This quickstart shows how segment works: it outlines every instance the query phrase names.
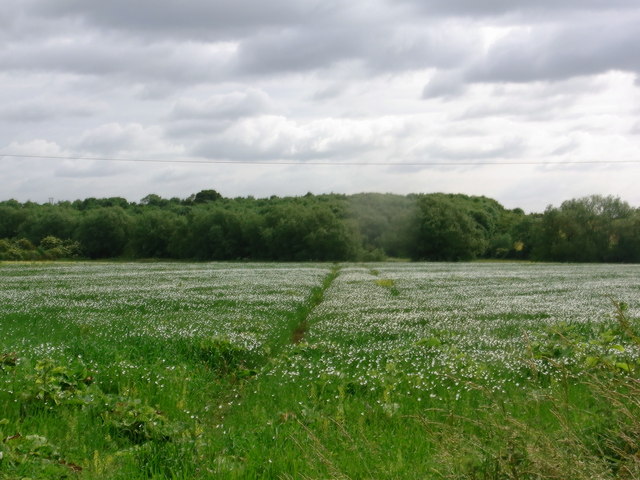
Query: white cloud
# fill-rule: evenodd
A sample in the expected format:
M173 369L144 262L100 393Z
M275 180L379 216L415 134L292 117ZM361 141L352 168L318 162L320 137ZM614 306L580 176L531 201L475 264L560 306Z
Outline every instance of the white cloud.
M175 103L171 113L171 118L176 120L187 119L225 119L232 120L243 117L256 115L273 109L272 101L267 93L261 90L251 88L244 91L236 91L224 94L217 94L205 99L199 98L181 98Z
M464 80L460 72L456 71L436 71L423 89L422 96L424 99L428 99L441 97L445 98L453 96L457 96L463 93L465 89L465 85Z
M26 123L41 122L45 122L67 117L89 117L97 114L106 107L98 102L79 101L72 98L63 99L57 98L44 97L39 99L28 99L11 102L7 102L0 113L0 121Z
M295 159L306 160L336 158L346 161L372 150L380 149L401 134L404 128L402 121L394 118L381 118L373 120L362 120L327 118L314 120L310 122L298 122L281 116L265 115L239 121L217 136L200 144L193 153L210 158L245 160L270 160Z
M173 155L180 155L185 151L181 145L167 142L164 138L161 128L154 126L146 127L137 123L123 124L113 122L85 131L72 143L75 147L76 151L87 152L91 155L104 156L122 155L123 157L148 159L150 157L161 160Z

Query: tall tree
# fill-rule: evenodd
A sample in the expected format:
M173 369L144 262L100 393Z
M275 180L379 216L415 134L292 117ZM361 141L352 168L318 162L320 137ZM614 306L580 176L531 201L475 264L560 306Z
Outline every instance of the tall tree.
M77 240L80 242L84 252L88 257L97 258L117 257L123 254L125 246L127 242L130 224L130 219L121 207L102 207L89 210L82 219L79 225L77 233Z
M486 239L481 226L461 203L452 198L442 194L423 195L417 199L418 212L414 221L413 242L411 250L412 259L442 260L455 261L472 259L483 253L486 247Z

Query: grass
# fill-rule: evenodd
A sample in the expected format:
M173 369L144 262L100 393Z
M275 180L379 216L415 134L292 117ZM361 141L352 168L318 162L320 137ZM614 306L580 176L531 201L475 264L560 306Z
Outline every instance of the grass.
M525 264L519 263L427 264L396 263L359 265L295 264L73 263L0 264L0 478L162 479L251 478L278 479L542 479L640 479L640 405L638 319L638 266Z

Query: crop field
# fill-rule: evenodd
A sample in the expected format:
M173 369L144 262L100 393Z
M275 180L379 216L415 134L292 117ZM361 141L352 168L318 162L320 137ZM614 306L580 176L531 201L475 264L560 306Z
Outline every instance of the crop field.
M0 478L161 479L636 479L640 477L640 266L506 263L373 263L369 264L213 263L4 263L0 264Z

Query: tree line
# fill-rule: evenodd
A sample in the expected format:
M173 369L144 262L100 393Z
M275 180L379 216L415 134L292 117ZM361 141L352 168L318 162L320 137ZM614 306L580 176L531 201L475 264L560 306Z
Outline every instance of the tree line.
M558 207L549 206L543 213L526 214L522 209L508 209L488 197L438 193L401 195L370 193L351 195L330 194L256 199L252 197L225 198L214 190L204 190L186 198L166 199L152 193L136 203L117 197L59 202L55 204L22 203L12 200L0 202L0 260L23 260L69 258L145 258L211 260L332 261L374 261L391 257L418 260L456 261L484 258L582 262L640 262L640 210L615 197L593 196L566 201Z

